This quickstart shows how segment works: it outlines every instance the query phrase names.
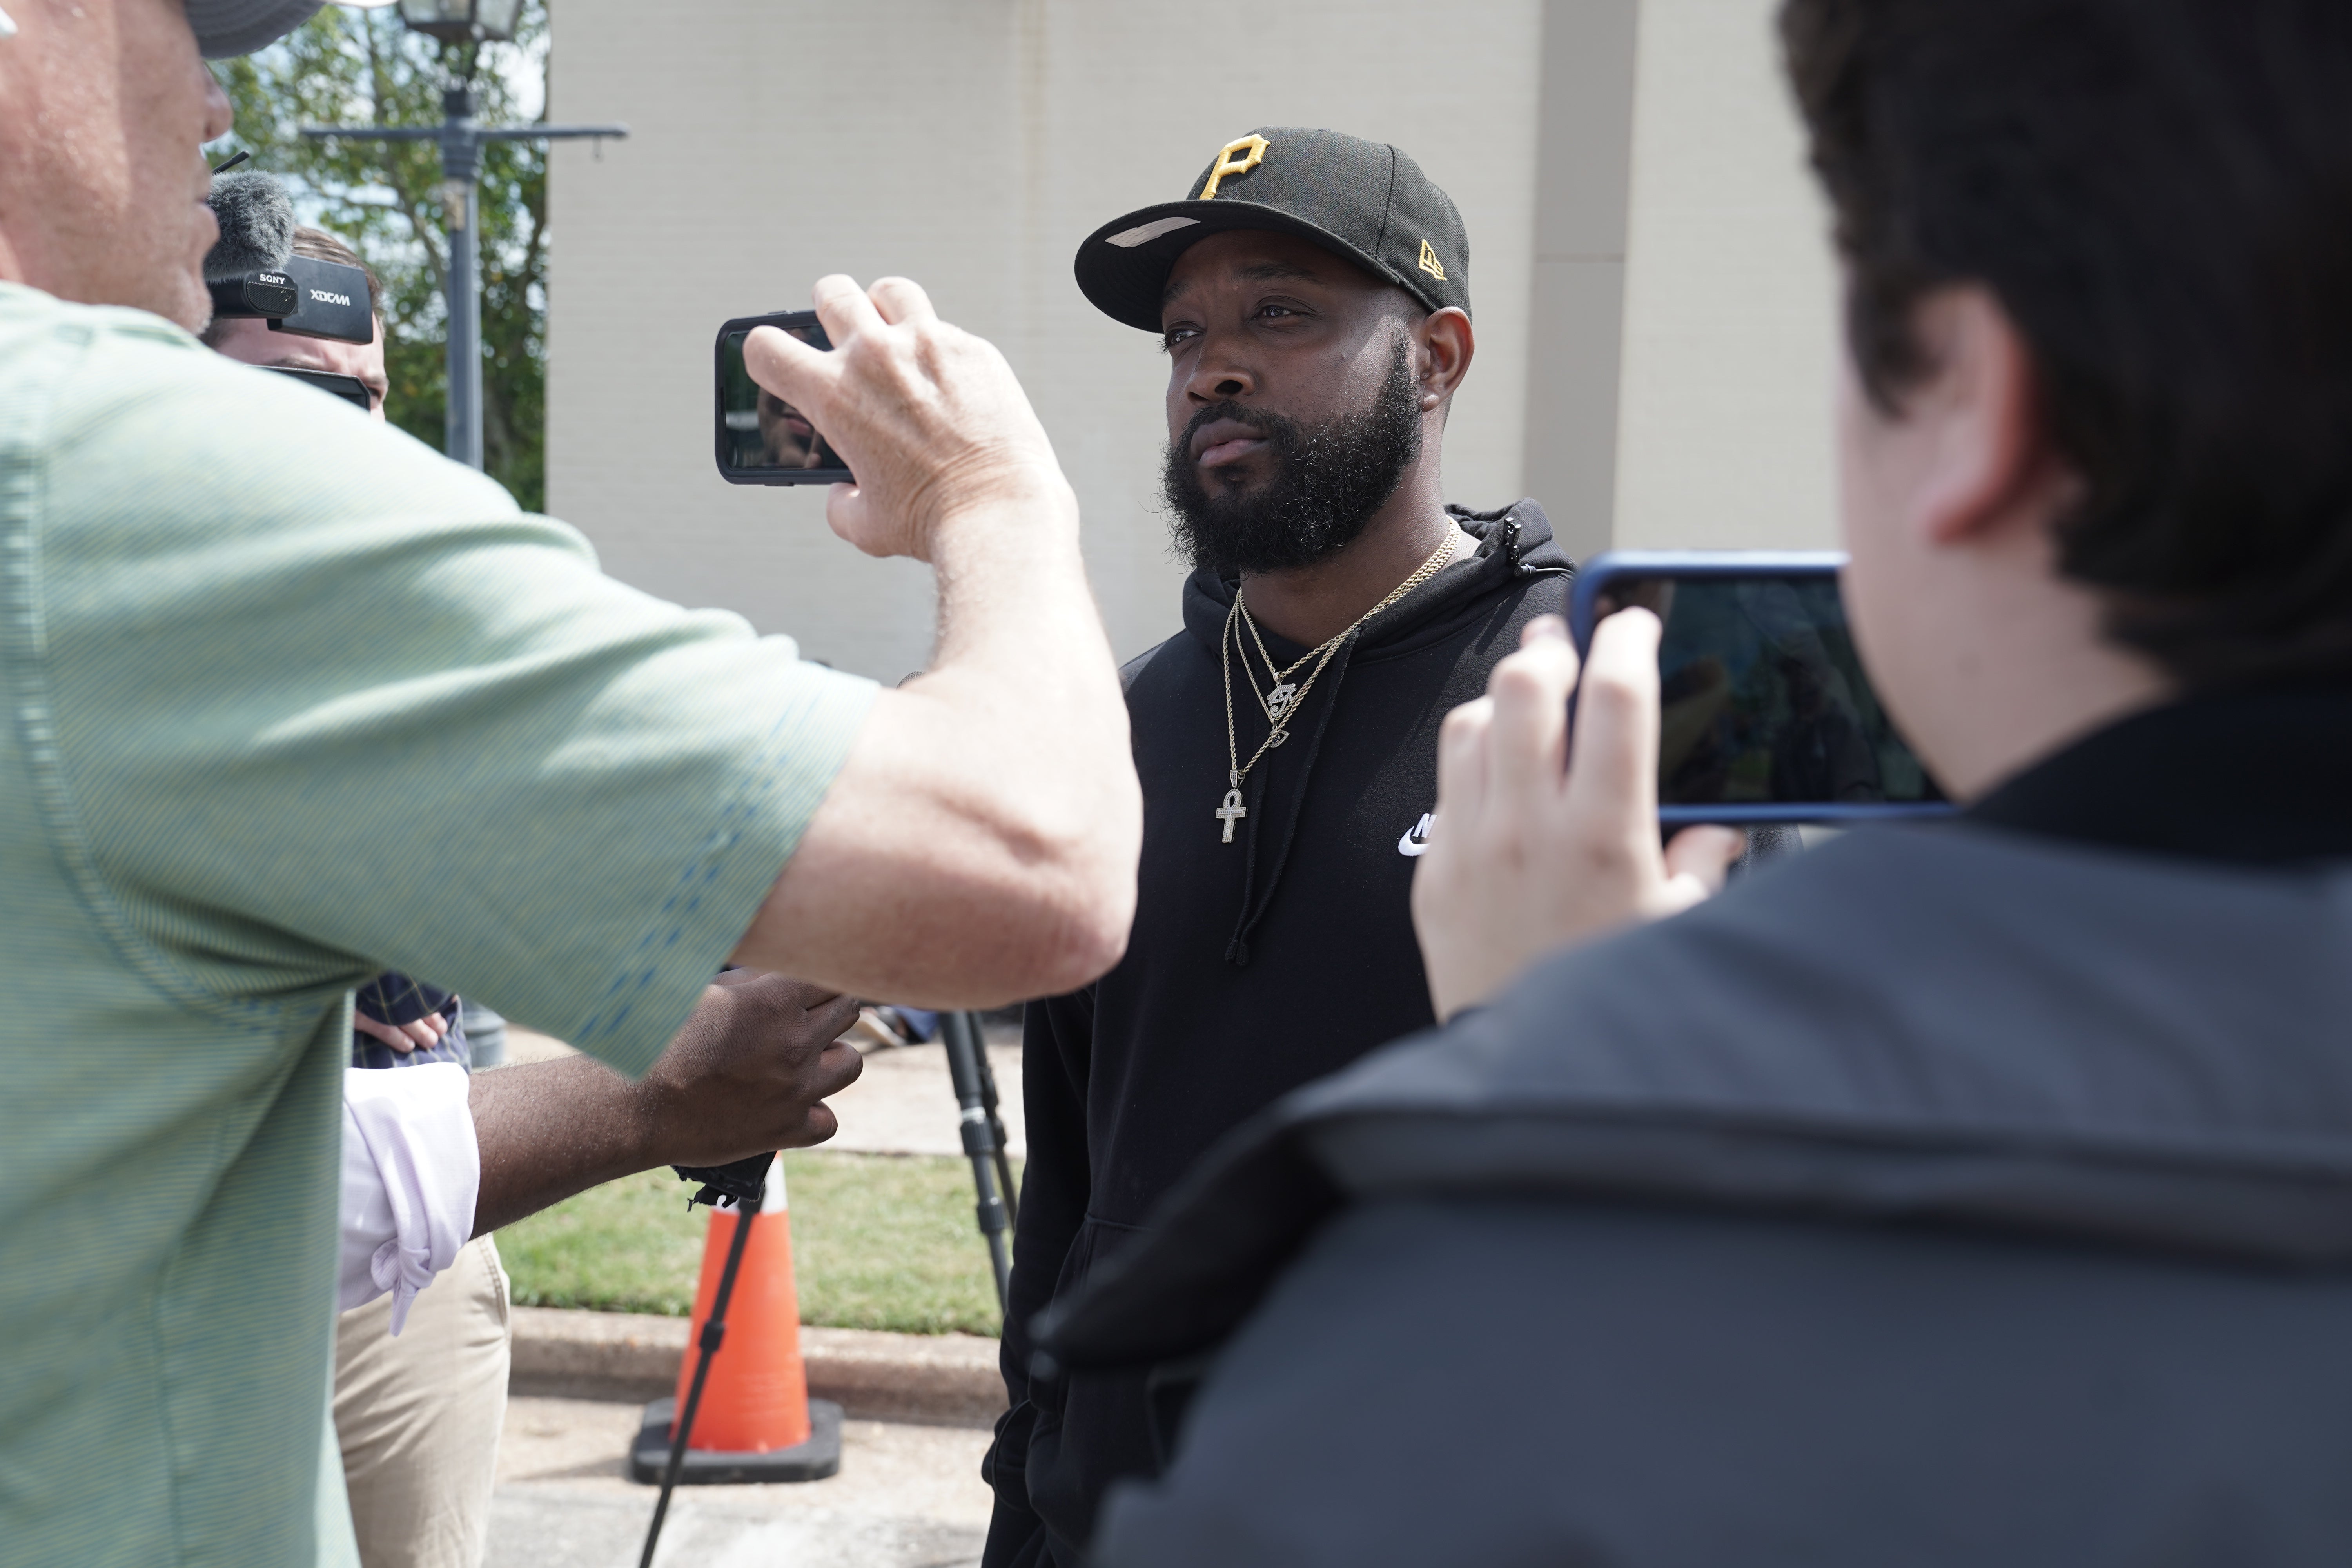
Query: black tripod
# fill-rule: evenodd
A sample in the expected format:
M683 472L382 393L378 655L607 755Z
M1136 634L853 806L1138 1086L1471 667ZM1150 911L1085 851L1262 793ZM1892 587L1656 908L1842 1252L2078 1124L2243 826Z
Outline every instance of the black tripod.
M1012 1176L996 1085L989 1061L979 1014L949 1011L939 1016L940 1031L961 1112L961 1142L972 1167L977 1196L976 1211L979 1226L989 1247L1001 1312L1007 1310L1011 1262L1007 1233L1017 1217L1016 1188Z
M940 1014L940 1024L961 1113L961 1142L973 1167L979 1226L990 1249L1001 1311L1005 1310L1011 1266L1006 1235L1017 1209L997 1090L978 1014L953 1012ZM640 1568L650 1568L670 1500L686 1460L688 1441L711 1363L724 1339L728 1310L751 1226L764 1197L764 1178L773 1155L761 1155L726 1167L679 1170L679 1176L706 1184L689 1203L716 1204L732 1200L740 1215L698 1346L701 1353L684 1406L675 1418L661 1489L641 1556Z
M773 1154L693 1174L708 1183L689 1204L733 1201L739 1216L699 1342L701 1356L689 1387L687 1400L675 1423L662 1486L643 1550L639 1568L650 1568L669 1503L686 1458L688 1439L713 1359L722 1345L726 1328L725 1319L754 1218L764 1198L764 1174ZM756 1164L757 1174L744 1169Z

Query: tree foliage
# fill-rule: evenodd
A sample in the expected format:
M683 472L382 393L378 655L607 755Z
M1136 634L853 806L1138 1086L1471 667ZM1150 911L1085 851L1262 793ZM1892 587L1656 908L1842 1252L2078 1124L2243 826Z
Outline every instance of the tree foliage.
M375 268L384 288L389 420L438 448L444 445L446 394L444 289L448 264L439 153L435 143L306 139L301 127L333 125L438 126L443 117L441 89L457 76L472 76L480 122L510 125L530 112L544 120L547 15L545 0L527 0L516 42L451 49L406 30L389 9L354 12L330 7L269 49L215 66L236 112L232 134L206 150L215 164L236 150L251 152L254 166L285 182L303 219L341 237ZM484 147L479 193L485 467L529 510L544 506L546 153L540 143L493 142Z

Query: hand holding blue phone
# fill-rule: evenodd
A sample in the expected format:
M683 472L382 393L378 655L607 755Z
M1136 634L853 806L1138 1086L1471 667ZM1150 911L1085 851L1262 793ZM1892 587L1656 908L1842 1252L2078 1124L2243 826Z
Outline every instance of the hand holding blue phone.
M1440 733L1438 809L1413 880L1412 911L1435 1010L1441 1020L1489 998L1538 957L1625 925L1677 912L1714 893L1746 847L1743 833L1721 826L1689 827L1662 841L1655 790L1661 700L1657 660L1661 625L1655 615L1637 608L1605 620L1581 660L1561 620L1548 616L1528 623L1518 651L1495 667L1486 696L1453 710ZM1580 697L1574 733L1568 720L1570 693Z
M1661 823L1847 823L1875 818L1947 815L1953 807L1900 734L1868 679L1849 630L1837 580L1845 557L1832 552L1615 552L1596 557L1580 571L1571 605L1571 637L1582 650L1621 609L1645 608L1664 624L1656 652L1661 707L1656 785Z

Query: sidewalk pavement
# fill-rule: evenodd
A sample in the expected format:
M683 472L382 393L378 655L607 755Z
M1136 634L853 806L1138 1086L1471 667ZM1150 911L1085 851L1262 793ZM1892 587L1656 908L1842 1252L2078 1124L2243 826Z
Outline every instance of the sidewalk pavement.
M978 1562L992 1501L978 1469L990 1433L981 1428L851 1419L845 1422L842 1471L824 1480L791 1485L680 1487L666 1523L656 1568L957 1568ZM485 1568L635 1568L658 1490L625 1479L624 1456L640 1421L636 1404L522 1395L509 1398Z
M937 1043L869 1053L858 1081L831 1100L840 1124L836 1136L820 1148L856 1152L961 1156L960 1110L954 1093L944 1047ZM1025 1160L1025 1127L1022 1112L1022 1047L1017 1042L990 1042L988 1056L1000 1097L1000 1115L1005 1125L1008 1151L1013 1159Z
M843 1465L839 1475L814 1483L679 1488L656 1563L708 1568L960 1568L979 1560L992 1500L978 1469L1004 1397L993 1339L965 1335L919 1336L803 1326L800 1343L812 1393L845 1406ZM485 1568L633 1568L658 1490L625 1479L625 1457L645 1402L671 1393L688 1338L686 1319L516 1307L514 1360Z

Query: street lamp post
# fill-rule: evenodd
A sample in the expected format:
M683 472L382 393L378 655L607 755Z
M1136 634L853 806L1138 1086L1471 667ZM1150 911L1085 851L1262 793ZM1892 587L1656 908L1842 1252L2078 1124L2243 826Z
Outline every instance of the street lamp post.
M390 142L427 141L437 142L442 158L443 204L448 228L446 455L478 469L483 466L478 211L478 178L483 146L488 142L627 137L625 125L485 127L478 125L469 60L467 77L443 93L444 121L439 128L365 126L304 128L304 137ZM444 47L512 39L521 0L400 0L401 17L411 29L440 40Z

